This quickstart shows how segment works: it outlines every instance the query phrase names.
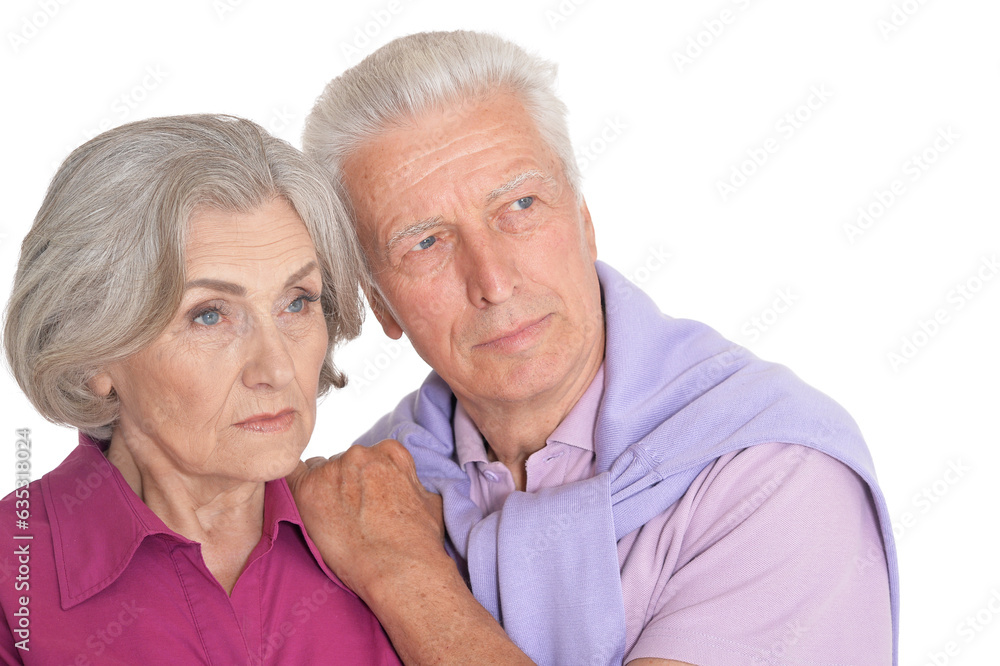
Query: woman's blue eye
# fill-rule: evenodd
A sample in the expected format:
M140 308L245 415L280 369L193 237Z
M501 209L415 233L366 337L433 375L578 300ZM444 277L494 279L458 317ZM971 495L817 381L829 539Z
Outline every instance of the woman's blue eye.
M425 250L431 247L438 239L434 236L429 236L422 240L413 247L412 250Z
M291 313L300 313L304 311L306 301L311 303L319 301L320 297L317 293L316 295L310 294L304 294L293 300L286 308L285 311Z
M212 326L218 323L220 319L220 313L216 311L210 310L202 313L194 318L194 322L208 326Z
M511 207L515 207L515 210L522 210L526 209L532 205L535 197L529 196L523 197L517 200Z

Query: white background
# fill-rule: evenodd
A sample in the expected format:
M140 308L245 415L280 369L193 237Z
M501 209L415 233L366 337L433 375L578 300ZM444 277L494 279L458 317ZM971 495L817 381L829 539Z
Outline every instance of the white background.
M328 79L395 36L431 29L471 28L496 31L560 64L560 92L570 109L571 134L585 167L584 191L597 228L600 256L642 285L668 314L702 320L766 358L780 361L849 408L866 434L897 530L903 588L901 664L968 663L995 663L1000 650L1000 620L987 604L1000 609L997 497L1000 282L984 262L1000 254L997 202L1000 47L1000 4L986 0L945 1L859 0L820 3L783 0L652 3L621 0L480 3L438 0L406 0L345 3L187 0L162 3L5 0L0 11L3 149L0 230L0 283L8 293L19 249L56 167L70 150L106 127L151 116L214 111L253 118L297 146L305 115ZM355 384L324 400L309 455L340 451L419 382L427 370L408 345L391 345L371 317L363 336L336 354ZM0 492L14 487L14 428L31 428L35 478L55 466L75 445L76 433L41 420L6 372L0 379L6 473L0 454ZM850 237L844 227L856 223L859 206L873 208L896 179L903 189L875 220ZM948 319L931 335L915 335L919 349L901 364L890 360L939 308ZM724 200L717 184L730 181L734 167L752 174ZM761 166L743 162L765 147L777 148ZM792 303L780 314L770 311L781 289ZM953 291L961 285L978 290L970 300ZM927 152L925 170L910 160ZM963 624L979 611L982 625Z

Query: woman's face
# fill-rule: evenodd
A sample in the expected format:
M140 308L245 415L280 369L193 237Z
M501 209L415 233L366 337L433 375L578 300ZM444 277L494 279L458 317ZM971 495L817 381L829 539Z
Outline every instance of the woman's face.
M282 477L294 469L314 427L318 379L329 342L319 298L323 285L314 245L301 219L284 199L276 199L249 215L208 210L196 214L189 223L186 250L186 285L181 305L166 330L147 349L111 367L107 373L121 403L120 418L116 431L136 459L164 463L185 475L244 481L264 481Z

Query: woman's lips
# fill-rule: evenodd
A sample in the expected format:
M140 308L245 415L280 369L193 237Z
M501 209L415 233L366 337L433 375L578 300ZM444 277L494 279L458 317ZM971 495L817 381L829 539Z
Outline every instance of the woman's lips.
M290 428L294 420L295 412L293 409L287 409L274 414L258 414L236 424L237 427L250 432L261 433L273 433L282 432Z

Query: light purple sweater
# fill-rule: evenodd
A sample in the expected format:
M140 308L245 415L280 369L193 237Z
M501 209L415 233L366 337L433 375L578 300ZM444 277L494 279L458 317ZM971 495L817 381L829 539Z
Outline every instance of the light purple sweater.
M705 465L729 452L774 441L816 448L851 467L868 485L878 512L889 577L893 623L893 664L898 662L898 571L890 520L883 495L877 485L872 460L855 422L836 402L803 382L782 365L762 361L701 323L664 316L647 295L606 264L596 262L606 310L605 392L596 428L597 477L534 493L514 492L501 510L487 516L470 500L469 478L456 459L452 424L456 399L442 378L433 371L422 385L357 441L368 446L388 437L400 440L413 455L420 478L428 489L442 494L449 544L477 599L495 616L515 643L539 664L622 664L626 629L616 542L678 501Z

